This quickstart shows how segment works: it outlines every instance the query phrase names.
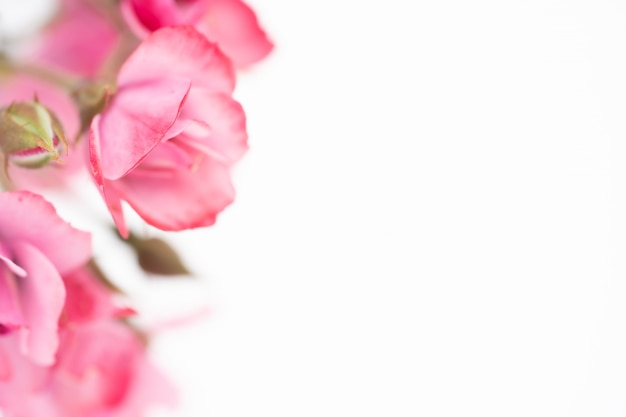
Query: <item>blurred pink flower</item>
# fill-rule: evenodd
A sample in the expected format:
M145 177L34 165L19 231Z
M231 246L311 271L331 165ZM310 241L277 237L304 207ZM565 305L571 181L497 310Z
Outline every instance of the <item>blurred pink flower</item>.
M31 360L42 365L52 364L58 343L58 322L65 298L65 291L61 275L67 274L86 263L91 254L90 237L88 233L76 230L58 216L53 206L38 195L23 191L0 193L0 327L2 333L17 332L20 338L20 352Z
M128 232L123 216L121 200L125 200L147 223L164 230L179 230L211 225L215 222L217 214L233 201L234 193L229 174L229 168L247 149L247 137L244 112L239 104L231 98L235 82L233 71L230 63L215 46L191 27L173 27L158 30L145 40L122 66L117 79L118 89L106 110L93 119L89 139L92 173L119 230L125 237Z
M113 318L127 315L127 309L116 304L112 292L102 283L95 276L87 267L83 267L63 276L63 280L66 291L66 297L61 319L61 326L69 326L76 323L81 323L100 320L109 320Z
M218 44L220 48L233 62L238 67L244 67L259 61L269 54L273 48L273 44L262 29L253 10L241 0L189 0L185 1L167 0L123 0L122 5L123 14L129 24L140 37L144 37L148 33L167 26L188 25L193 25L210 40Z
M97 9L97 3L83 0L62 0L59 9L59 13L49 26L41 32L32 53L32 58L41 63L53 66L58 69L71 72L91 79L97 75L105 61L119 41L119 35L115 27L108 19L103 8Z
M73 326L63 331L56 364L49 367L43 367L26 360L16 351L16 339L11 336L0 337L0 406L6 417L140 417L151 404L175 405L176 394L169 382L148 362L145 349L135 333L128 327L116 321L95 321Z

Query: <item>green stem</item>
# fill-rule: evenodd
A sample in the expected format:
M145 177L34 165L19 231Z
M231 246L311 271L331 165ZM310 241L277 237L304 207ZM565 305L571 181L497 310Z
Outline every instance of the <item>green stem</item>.
M0 188L4 191L10 191L14 189L12 182L9 177L6 156L0 153Z
M11 74L26 74L49 82L68 90L72 90L77 86L84 82L84 80L77 77L75 77L44 67L32 64L24 63L19 63L12 61L7 56L0 56L0 73Z

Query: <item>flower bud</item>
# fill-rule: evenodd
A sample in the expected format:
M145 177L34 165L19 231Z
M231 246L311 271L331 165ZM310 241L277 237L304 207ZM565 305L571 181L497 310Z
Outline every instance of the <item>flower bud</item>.
M60 123L55 115L36 100L26 102L16 102L7 107L0 109L0 151L13 163L19 166L29 168L40 168L52 160L58 160L60 151L64 153L67 149L67 143Z

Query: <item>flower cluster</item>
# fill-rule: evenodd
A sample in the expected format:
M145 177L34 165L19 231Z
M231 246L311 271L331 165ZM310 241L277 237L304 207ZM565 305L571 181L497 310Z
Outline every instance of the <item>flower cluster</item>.
M148 335L136 323L136 312L94 261L90 233L78 230L60 216L45 195L52 186L76 192L73 182L82 176L92 178L86 184L98 190L122 242L137 252L140 266L149 274L182 274L187 273L174 249L162 240L142 237L132 231L123 214L127 204L148 225L169 232L213 225L219 213L234 201L234 190L229 171L247 150L246 118L242 107L233 97L237 70L254 64L268 55L273 46L250 8L239 0L61 0L57 15L36 35L19 41L19 54L0 54L0 336L0 414L6 417L139 417L152 403L172 404L175 400L174 389L147 358Z

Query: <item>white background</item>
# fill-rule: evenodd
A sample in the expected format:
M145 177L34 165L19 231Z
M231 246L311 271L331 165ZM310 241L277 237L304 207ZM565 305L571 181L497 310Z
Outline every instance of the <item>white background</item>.
M213 229L175 235L200 281L129 286L147 311L167 315L210 303L213 314L197 324L166 331L153 347L157 359L181 389L181 409L157 416L219 417L474 416L478 417L626 416L626 2L614 0L436 0L370 2L345 0L250 0L278 47L266 62L241 75L236 95L248 113L251 150L234 172L239 196ZM96 238L101 256L111 252Z

